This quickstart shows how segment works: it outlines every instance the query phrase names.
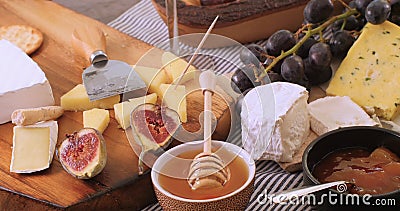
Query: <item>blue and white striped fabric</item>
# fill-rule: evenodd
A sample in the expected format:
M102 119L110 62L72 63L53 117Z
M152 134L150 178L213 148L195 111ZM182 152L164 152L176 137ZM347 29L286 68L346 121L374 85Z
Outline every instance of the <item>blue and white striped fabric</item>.
M150 0L142 0L116 19L109 23L110 26L140 40L163 49L167 48L168 38L168 34L167 27L158 15ZM302 185L302 173L288 173L281 169L279 165L271 161L258 161L256 171L255 190L248 205L247 210L310 210L309 206L300 204L296 205L277 205L267 201L260 201L260 194L266 194L270 195L283 190L295 188ZM231 47L220 49L212 49L208 52L230 61L239 61L238 54L233 52L238 52L238 47ZM217 61L215 65L216 72L220 74L235 70L230 65L230 63L223 61L219 62ZM231 142L241 146L241 132L239 127L232 136ZM157 203L148 206L144 210L150 211L161 210L161 206ZM263 44L265 41L260 41L256 44ZM199 60L199 65L203 62Z

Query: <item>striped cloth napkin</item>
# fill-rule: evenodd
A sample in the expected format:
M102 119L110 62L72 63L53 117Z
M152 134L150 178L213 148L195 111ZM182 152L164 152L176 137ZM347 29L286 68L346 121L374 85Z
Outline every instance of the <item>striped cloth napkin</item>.
M255 190L253 194L246 210L308 210L312 209L308 205L299 203L297 204L275 204L265 199L266 194L270 195L283 190L295 188L302 185L302 173L288 173L280 168L278 164L272 161L256 161L256 168ZM109 23L109 26L129 35L159 48L167 49L169 45L167 28L155 9L150 0L142 0L116 19ZM239 61L239 51L242 46L235 46L217 49L202 49L202 53L206 54L210 53L226 59L215 65L215 72L218 74L226 73L235 70L231 65L238 65L225 61ZM241 132L239 126L231 136L229 141L241 147ZM147 211L162 210L159 203L154 203L143 209ZM266 41L264 40L255 43L263 45ZM200 60L197 66L201 65L202 61ZM194 52L194 49L188 50Z

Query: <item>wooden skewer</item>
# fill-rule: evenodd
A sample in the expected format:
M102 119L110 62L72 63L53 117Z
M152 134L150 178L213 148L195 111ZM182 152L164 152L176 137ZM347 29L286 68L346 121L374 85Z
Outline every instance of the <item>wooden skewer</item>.
M194 53L191 57L188 63L183 72L180 76L176 84L175 85L174 90L179 85L183 77L186 73L190 66L193 62L197 55L200 49L201 49L205 42L207 38L211 32L215 25L219 17L220 16L216 16L216 17L210 26L199 44L196 49Z

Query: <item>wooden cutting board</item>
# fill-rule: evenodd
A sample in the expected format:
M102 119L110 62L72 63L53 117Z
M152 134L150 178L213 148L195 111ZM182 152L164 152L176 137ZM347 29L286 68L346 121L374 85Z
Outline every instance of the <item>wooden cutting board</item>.
M45 210L69 208L74 209L140 209L156 200L154 194L149 174L138 176L137 166L138 158L132 149L128 141L124 130L118 128L113 111L111 111L111 121L104 134L108 153L107 165L101 174L89 180L79 180L66 173L57 159L54 159L49 169L40 172L29 174L22 174L10 173L9 168L11 159L12 135L13 124L9 123L0 125L0 206L2 210ZM84 58L76 56L71 44L71 36L74 29L96 24L105 32L107 43L107 53L111 59L121 60L134 65L152 46L122 33L99 22L62 7L51 1L37 0L0 0L0 26L15 24L26 24L37 28L44 33L44 41L41 47L31 56L39 65L45 73L52 87L56 104L59 105L61 96L71 89L77 84L82 83L81 74L87 62ZM217 97L213 100L220 106L215 106L214 113L219 122L215 137L221 139L229 133L229 126L224 123L230 123L230 111L227 106L233 103L232 98L224 99ZM82 128L82 112L66 112L58 121L59 127L58 146L67 133L71 133ZM188 106L189 122L183 126L192 131L198 130L199 124L196 118L202 107L202 95L195 92L188 96ZM146 57L155 61L156 57Z

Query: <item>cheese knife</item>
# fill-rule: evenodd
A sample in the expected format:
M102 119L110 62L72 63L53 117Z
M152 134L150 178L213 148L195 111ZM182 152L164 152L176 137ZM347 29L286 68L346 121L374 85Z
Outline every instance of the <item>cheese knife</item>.
M146 94L147 89L146 85L139 75L134 71L133 67L124 62L115 60L109 60L106 51L106 39L103 32L98 27L92 26L86 26L86 27L73 31L72 40L73 47L78 54L90 61L91 65L84 70L82 74L82 80L90 100L91 101L98 100L120 94L124 94L124 99L143 96Z

